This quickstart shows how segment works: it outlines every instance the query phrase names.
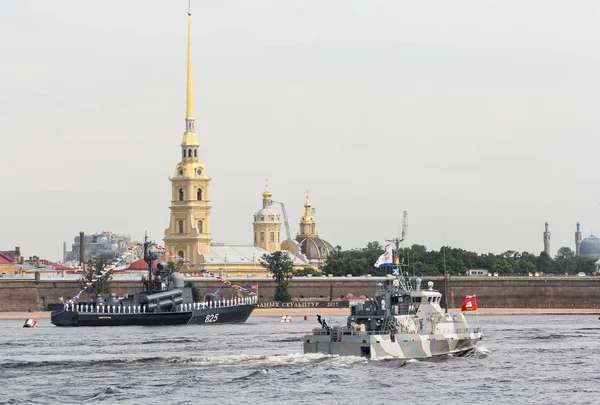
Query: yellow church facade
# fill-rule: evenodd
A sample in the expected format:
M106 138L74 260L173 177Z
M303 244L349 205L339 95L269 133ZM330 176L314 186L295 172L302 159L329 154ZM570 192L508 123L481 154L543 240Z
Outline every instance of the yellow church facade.
M302 253L302 244L294 239L281 240L281 232L282 220L281 215L274 206L271 192L267 187L262 196L262 207L253 215L253 245L214 243L211 234L211 222L210 183L212 179L208 176L205 166L200 160L200 151L198 137L195 131L194 102L192 58L191 11L188 11L188 43L185 128L181 143L180 162L176 165L173 176L168 178L171 184L171 200L169 225L164 234L165 250L178 257L184 262L191 273L202 269L222 276L241 277L267 277L269 272L260 264L261 256L279 250L286 252L292 261L295 269L310 267L317 268L319 264Z

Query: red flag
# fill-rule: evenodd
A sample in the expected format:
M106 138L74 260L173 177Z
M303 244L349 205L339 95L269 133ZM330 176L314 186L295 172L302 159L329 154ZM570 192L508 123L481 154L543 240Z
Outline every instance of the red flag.
M463 300L462 305L462 311L472 311L477 309L476 296L474 295L472 296L468 296Z
M251 289L256 290L258 289L258 284L254 284L256 285L251 285Z

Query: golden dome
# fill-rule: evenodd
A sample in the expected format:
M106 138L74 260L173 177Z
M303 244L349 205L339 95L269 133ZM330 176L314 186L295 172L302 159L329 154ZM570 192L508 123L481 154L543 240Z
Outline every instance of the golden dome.
M266 191L264 191L262 195L264 200L270 200L272 195L270 191L267 186Z
M314 223L314 218L312 214L311 213L311 204L308 197L307 193L306 201L304 205L305 209L305 213L304 214L301 218L301 223L304 224L310 224Z

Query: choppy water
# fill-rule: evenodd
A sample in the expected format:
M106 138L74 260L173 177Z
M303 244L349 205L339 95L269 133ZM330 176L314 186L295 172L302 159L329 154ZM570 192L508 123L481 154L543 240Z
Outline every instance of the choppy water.
M479 316L485 335L480 350L474 355L460 358L448 357L425 361L379 360L302 354L302 335L317 324L313 316L308 323L296 318L294 323L281 324L276 317L263 318L253 317L246 324L234 325L98 328L56 328L46 320L40 320L37 329L22 329L23 321L0 321L0 404L85 404L89 403L150 404L361 404L529 404L600 404L600 321L597 316L572 316Z

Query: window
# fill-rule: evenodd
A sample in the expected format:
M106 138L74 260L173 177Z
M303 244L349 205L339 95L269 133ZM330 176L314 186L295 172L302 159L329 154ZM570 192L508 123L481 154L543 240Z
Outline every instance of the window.
M256 244L258 239L257 232L255 232L254 237L254 243Z
M198 150L194 149L194 157L197 157L197 151Z
M184 258L184 253L183 251L179 251L178 254L178 255L180 258Z
M202 190L203 189L199 188L197 190L197 200L200 201L202 200Z
M199 233L203 233L203 223L200 219L198 222L198 224L197 228Z
M178 232L180 233L184 233L184 222L183 220L179 220L178 223Z
M192 155L192 151L190 148L188 151L188 157L191 157Z
M280 239L280 232L278 232L277 235L277 240L279 243Z
M260 232L260 242L264 242L265 240L265 234L264 232Z
M270 242L274 242L275 241L274 232L270 232Z
M179 201L184 201L184 191L181 187L181 189L179 189Z
M186 155L185 149L183 149L182 152L182 158L185 159Z

